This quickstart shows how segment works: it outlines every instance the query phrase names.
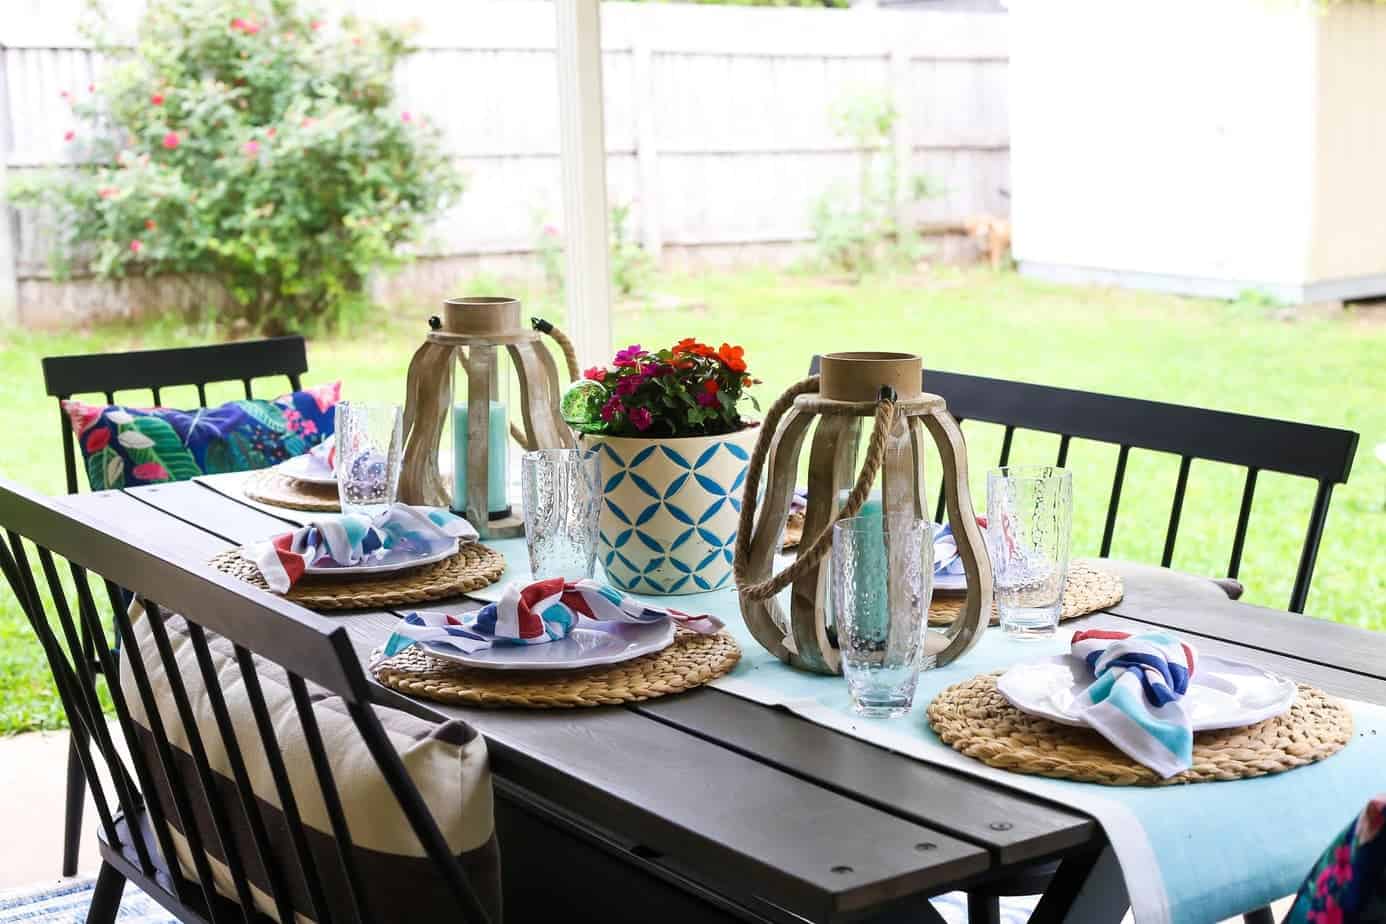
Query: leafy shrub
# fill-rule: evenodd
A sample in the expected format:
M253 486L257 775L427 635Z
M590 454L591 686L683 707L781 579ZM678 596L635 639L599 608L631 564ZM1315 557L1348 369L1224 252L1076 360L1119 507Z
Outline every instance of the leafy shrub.
M362 301L368 272L403 260L402 247L419 239L428 219L462 192L461 178L443 149L441 134L427 119L396 108L392 80L395 65L411 51L405 30L360 22L349 17L330 24L293 0L152 0L140 23L133 53L99 31L92 34L98 50L114 61L111 74L73 106L82 128L67 137L83 165L18 185L11 194L18 204L46 206L58 220L58 238L52 260L60 276L80 257L100 277L168 273L203 274L224 288L240 317L267 333L289 330L314 319L334 319L345 307Z
M814 202L811 222L820 259L826 266L850 275L857 280L881 268L914 266L923 254L924 247L916 230L899 222L897 204L901 182L901 167L895 154L894 141L899 115L888 94L870 93L846 97L833 107L831 118L836 135L849 140L862 153L855 190L840 184L828 190ZM908 176L905 198L916 202L937 192L926 175Z
M628 226L631 209L629 204L611 206L610 212L610 256L612 284L618 294L626 296L643 293L647 287L654 270L653 261L641 245L632 240Z

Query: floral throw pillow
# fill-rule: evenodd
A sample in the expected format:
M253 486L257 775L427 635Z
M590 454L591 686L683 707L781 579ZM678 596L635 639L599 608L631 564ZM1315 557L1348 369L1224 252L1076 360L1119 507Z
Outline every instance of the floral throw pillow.
M256 399L230 401L219 406L186 411L164 408L137 408L91 405L71 400L62 402L84 457L89 483L93 491L185 480L201 475L264 468L305 452L333 433L335 407L340 397L340 381L280 396L272 401Z
M1362 924L1386 921L1386 837L1382 836L1383 824L1386 820L1386 795L1379 795L1371 800L1364 809L1330 845L1317 862L1301 887L1283 924Z

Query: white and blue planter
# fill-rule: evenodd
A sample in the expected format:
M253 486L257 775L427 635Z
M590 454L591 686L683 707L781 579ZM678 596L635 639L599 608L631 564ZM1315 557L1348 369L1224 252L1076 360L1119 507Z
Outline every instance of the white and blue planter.
M731 586L734 548L741 508L741 494L759 427L751 426L735 433L718 436L654 439L584 435L583 441L601 453L603 496L599 522L599 557L610 583L625 591L657 596L707 592Z

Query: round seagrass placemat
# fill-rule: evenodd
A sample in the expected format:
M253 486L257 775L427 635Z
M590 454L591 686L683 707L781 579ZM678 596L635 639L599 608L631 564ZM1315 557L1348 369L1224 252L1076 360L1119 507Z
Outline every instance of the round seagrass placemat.
M305 575L285 594L285 598L312 609L327 610L374 608L453 598L497 582L506 567L503 554L478 543L463 544L455 555L432 564L390 573L357 577ZM265 590L270 589L254 564L242 556L239 549L231 549L214 556L210 562L212 566Z
M1085 560L1075 560L1070 565L1062 603L1060 621L1076 618L1112 606L1122 599L1124 586L1121 578ZM957 617L965 603L965 593L940 593L936 591L931 601L929 612L929 625L950 625ZM999 615L993 603L991 626L999 623Z
M960 752L994 767L1021 773L1118 786L1141 785L1148 786L1241 779L1277 773L1322 760L1340 750L1352 737L1354 721L1346 708L1314 687L1299 683L1297 698L1288 712L1246 727L1195 733L1192 768L1166 780L1125 755L1091 729L1070 727L1022 712L1010 704L995 687L999 672L979 675L942 691L928 707L929 723L944 742Z
M340 512L339 494L335 486L320 485L293 479L272 468L258 470L245 480L242 487L243 493L250 499L266 504L291 509L318 512Z
M570 671L502 671L468 668L434 657L416 645L390 658L373 661L372 671L379 682L405 694L452 704L543 709L610 705L645 700L696 688L728 672L740 659L740 648L727 632L705 635L678 628L674 643L664 650L620 663Z

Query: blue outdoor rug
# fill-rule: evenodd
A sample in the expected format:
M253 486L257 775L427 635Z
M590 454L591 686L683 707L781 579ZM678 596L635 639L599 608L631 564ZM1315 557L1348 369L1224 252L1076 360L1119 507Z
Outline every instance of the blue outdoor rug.
M91 901L95 880L91 878L72 878L0 892L0 924L84 924ZM121 908L117 920L123 924L177 924L176 919L136 887L127 883L123 892Z
M0 924L84 924L91 900L95 880L90 878L76 878L0 892ZM154 901L127 882L117 920L125 924L177 924L176 920ZM949 924L967 924L966 896L958 891L935 898L932 903ZM1034 898L1003 898L1001 907L1003 924L1024 924L1034 909Z

